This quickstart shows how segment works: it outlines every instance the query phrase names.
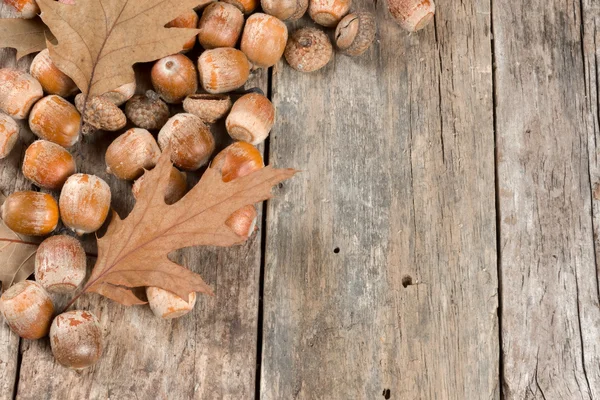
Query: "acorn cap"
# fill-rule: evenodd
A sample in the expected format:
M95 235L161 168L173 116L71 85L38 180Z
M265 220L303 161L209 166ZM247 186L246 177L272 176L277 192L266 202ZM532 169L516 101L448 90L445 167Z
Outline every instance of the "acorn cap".
M84 95L81 93L75 97L75 104L77 108L82 114L83 119L85 123L97 129L108 131L115 131L121 129L126 125L127 121L126 117L122 110L112 102L103 96L98 96L89 98L84 111ZM84 134L89 133L84 130Z
M183 107L186 112L193 114L197 116L207 123L213 123L222 118L228 113L232 106L231 98L227 95L211 94L193 94L186 98L183 103Z
M166 123L170 116L169 107L155 92L148 90L145 95L135 95L129 100L127 102L125 109L126 116L130 119L132 123L138 127L149 130L158 130Z
M291 67L301 72L312 72L323 68L331 59L333 52L333 48L327 35L321 30L314 28L302 28L293 33L288 42L284 54L287 61Z
M357 56L365 52L371 46L375 39L376 29L375 17L370 12L359 12L349 14L341 20L336 29L335 38L337 47L345 54L352 56Z

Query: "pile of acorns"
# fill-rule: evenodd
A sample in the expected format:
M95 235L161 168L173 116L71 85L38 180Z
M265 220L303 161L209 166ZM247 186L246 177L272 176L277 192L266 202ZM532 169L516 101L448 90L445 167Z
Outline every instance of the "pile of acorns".
M163 149L169 145L174 166L165 198L168 205L177 202L187 191L186 171L194 171L208 164L215 149L215 140L208 125L226 117L225 126L234 142L214 157L210 166L219 169L225 182L247 175L264 166L261 153L254 147L266 139L274 123L275 110L268 98L257 92L248 93L233 102L227 93L245 85L252 68L266 68L274 65L284 56L291 67L302 72L312 72L325 66L332 57L333 47L327 34L318 28L301 28L289 37L285 21L297 20L307 12L318 25L335 28L335 43L342 53L354 56L364 53L375 40L375 19L371 13L359 12L348 14L352 0L261 0L263 13L250 14L258 7L257 0L223 0L205 6L200 19L194 10L169 23L168 27L199 28L198 41L204 50L195 64L183 54L175 54L157 61L151 71L152 91L137 95L135 82L86 101L81 93L74 97L74 105L68 101L78 90L74 82L54 65L46 49L33 59L29 74L10 68L0 69L0 158L7 157L20 135L16 120L28 119L30 129L39 138L26 149L22 167L23 175L40 188L60 192L58 204L50 194L34 191L12 193L2 206L2 220L14 232L31 236L46 236L54 231L60 221L78 235L96 232L104 223L110 210L111 194L109 185L98 176L78 173L74 158L67 149L79 141L80 133L90 134L96 131L120 131L130 121L135 127L124 132L111 143L104 155L108 172L121 179L131 181L134 197L138 194L144 171L154 167ZM102 335L97 317L86 311L67 311L54 318L54 306L48 293L74 293L86 277L86 255L78 238L55 234L42 242L35 257L35 279L18 283L5 291L0 299L0 310L13 331L23 338L36 340L49 334L53 354L61 364L71 368L84 368L96 362L102 353ZM193 308L196 300L195 292L186 300L160 288L150 287L146 292L151 309L158 317L166 319L182 316ZM433 3L428 0L413 1L418 12L410 14L406 9L411 0L389 0L390 11L406 29L417 30L426 25L433 15ZM254 231L257 214L254 206L247 206L232 215L226 223L240 236L247 237ZM182 104L185 113L171 115L169 104ZM34 0L28 3L29 18L36 14ZM182 52L193 49L195 38L188 42ZM205 93L197 94L199 82Z

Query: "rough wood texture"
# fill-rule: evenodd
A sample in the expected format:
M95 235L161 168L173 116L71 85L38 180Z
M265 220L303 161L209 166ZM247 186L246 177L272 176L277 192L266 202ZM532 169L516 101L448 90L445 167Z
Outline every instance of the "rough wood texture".
M259 230L244 246L227 249L187 249L179 253L176 260L201 274L215 291L216 297L200 296L193 312L177 321L162 321L156 318L147 307L126 308L96 295L87 295L76 303L76 307L94 311L101 321L106 345L102 359L95 367L80 373L65 369L54 362L47 338L37 341L22 341L22 360L16 395L20 399L38 399L44 393L48 399L84 398L95 399L117 398L164 399L170 398L239 399L253 398L255 389L257 317L261 250L261 234ZM122 216L127 215L134 203L129 184L105 173L104 152L116 135L111 132L84 139L72 149L81 172L97 174L108 182L113 192L113 207ZM11 398L15 382L18 339L11 335L3 323L0 330L0 388L6 388L0 395L0 399ZM21 175L20 166L26 146L35 139L24 125L23 143L16 148L9 158L0 162L0 190L9 194L17 188L34 188ZM257 71L247 85L267 89L267 71ZM0 68L15 64L15 51L3 49L0 58ZM224 123L215 128L220 149L230 140L224 131ZM95 253L95 241L92 236L87 236L84 244L88 252ZM28 58L19 64L26 71L32 58ZM199 177L197 174L190 176L190 183L195 183ZM149 69L141 67L140 75L147 73ZM65 299L58 299L58 303L65 304ZM138 76L139 80L147 81L143 76Z
M469 0L458 5L450 1L437 2L436 24L410 36L392 21L383 2L376 3L380 42L359 59L338 55L323 71L305 76L283 65L274 77L273 98L280 116L270 142L270 159L275 166L290 165L304 171L291 180L268 207L261 390L263 399L499 399L499 353L497 311L497 265L495 247L493 106L489 3ZM364 0L353 5L357 9L373 10L373 2Z
M599 343L600 339L600 318L597 267L595 260L592 209L592 190L598 181L597 148L598 129L595 51L597 46L598 4L594 2L532 1L525 7L515 7L499 1L493 1L496 72L498 180L500 223L502 310L503 389L505 399L590 399L600 397ZM588 13L583 32L581 3Z

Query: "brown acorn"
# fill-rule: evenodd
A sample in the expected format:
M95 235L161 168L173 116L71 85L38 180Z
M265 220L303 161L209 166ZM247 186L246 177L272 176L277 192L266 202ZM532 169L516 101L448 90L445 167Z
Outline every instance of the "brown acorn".
M358 12L349 14L341 20L336 29L335 38L337 47L345 54L352 56L357 56L362 54L371 46L375 39L376 29L376 24L374 15L368 12Z
M249 14L251 13L257 8L259 0L221 0L225 3L229 3L235 6L241 11L245 14Z
M352 0L310 0L309 8L308 11L311 18L318 24L327 27L335 27L339 22L349 11L352 4Z
M286 60L291 67L301 72L312 72L323 68L331 59L333 52L333 48L327 35L319 29L315 28L302 28L293 33L287 44L285 51L285 56Z
M261 5L264 12L278 18L283 21L294 21L299 19L307 12L309 1L307 0L261 0Z
M265 68L275 65L280 59L283 54L288 38L288 31L286 25L279 19L270 15L261 13L257 13L252 15L247 19L242 36L240 48L251 62L256 66Z
M187 193L187 180L186 173L180 171L176 168L172 167L170 174L168 183L165 192L165 203L169 205L173 204L180 200ZM133 183L132 192L135 199L137 199L140 193L146 175L144 174Z
M193 171L198 169L207 163L215 148L215 140L210 130L199 117L188 113L182 113L174 116L163 126L158 135L158 143L163 152L170 144L171 159L176 166L184 170Z
M198 24L198 15L194 10L190 10L168 23L165 27L170 28L186 28L195 29ZM184 52L188 51L194 47L195 41L195 37L192 37L189 41L184 44L182 51Z
M0 298L0 311L13 332L25 339L38 339L47 335L49 331L54 311L54 307L51 298L43 287L38 282L27 280L18 283L6 290Z
M241 11L234 5L222 2L215 2L208 5L204 10L198 26L199 31L198 36L198 40L204 49L212 49L222 47L235 47L244 26L244 17Z
M231 98L227 95L211 94L195 94L189 96L184 100L183 105L184 110L201 118L205 123L213 123L222 118L228 113L232 106Z
M1 208L2 219L8 228L17 233L30 236L44 236L52 232L57 226L59 219L59 208L53 197L50 194L31 191L22 191L13 193L6 198Z
M60 211L62 220L65 225L80 235L97 231L101 227L108 215L110 209L111 197L111 193L110 188L106 182L97 176L81 173L70 176L63 187L60 195L59 202Z
M2 68L0 71L0 110L15 119L21 120L26 118L34 104L43 97L43 90L41 84L33 77L29 74L13 68Z
M109 101L118 107L125 103L127 101L135 94L136 88L136 81L130 83L124 84L101 95L102 98Z
M0 160L8 156L14 147L18 140L20 130L19 126L14 119L4 113L0 112Z
M73 80L57 68L50 58L49 51L48 49L44 49L32 60L30 67L30 74L39 81L46 93L58 95L62 97L68 97L79 91Z
M151 133L144 129L138 128L132 128L127 131L115 139L108 147L105 155L105 159L107 166L107 173L112 174L121 179L128 180L132 180L141 176L145 169L150 169L154 167L158 161L161 153L157 143Z
M32 132L40 138L54 142L66 148L73 146L79 139L79 133L81 118L80 114L74 106L62 97L54 95L50 95L45 97L37 102L32 109L29 118L29 126Z
M260 151L249 143L239 141L228 146L216 155L211 163L211 167L220 171L224 182L228 182L240 177L245 176L264 167L264 162Z
M424 28L432 21L435 13L435 5L433 0L388 0L388 7L390 12L398 24L405 29L411 32L414 32Z
M207 50L202 53L198 60L198 67L201 83L204 90L212 94L227 93L244 85L248 79L250 71L250 65L245 54L237 49L229 48L216 48L218 49Z
M138 127L149 130L158 130L166 123L170 116L169 108L167 104L161 100L157 93L149 90L145 95L134 95L127 103L125 109L125 113L132 123Z
M36 1L37 0L4 0L3 3L10 9L12 9L15 14L14 17L18 18L27 19L31 19L35 17L40 13L40 9Z
M52 142L44 140L38 140L31 144L26 151L22 167L23 175L39 187L51 190L59 190L64 184L68 177L76 173L76 164L72 155L65 149L61 146Z
M257 220L257 214L256 209L254 205L248 205L236 211L225 221L225 224L237 234L246 240L251 236L255 229Z
M103 351L103 337L98 318L89 311L75 310L62 313L54 318L50 330L50 343L52 352L56 360L65 367L78 370L89 367L98 361Z
M247 142L253 145L256 145L262 142L267 138L275 120L275 110L273 105L268 98L258 93L249 93L238 99L234 104L226 120L226 128L229 134L233 139Z
M83 281L86 275L86 254L79 240L70 236L64 235L56 235L48 238L41 243L36 253L35 260L35 278L47 291L61 294L74 292Z
M194 292L190 293L187 300L183 299L171 292L157 287L146 287L146 293L149 305L154 314L161 319L171 319L180 317L190 312L194 307L196 300L196 293Z
M181 54L176 54L161 59L156 62L153 67L151 73L152 84L156 93L158 93L163 100L168 103L181 103L185 97L196 92L198 87L198 81L197 72L193 62L188 58Z

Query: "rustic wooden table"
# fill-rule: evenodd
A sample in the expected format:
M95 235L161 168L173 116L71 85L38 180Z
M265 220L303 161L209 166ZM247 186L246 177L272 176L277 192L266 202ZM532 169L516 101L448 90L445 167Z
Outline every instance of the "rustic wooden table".
M282 62L273 70L254 73L250 86L260 86L271 95L279 116L264 153L274 166L300 168L303 172L275 190L277 197L266 205L259 230L244 247L228 249L187 249L178 260L201 274L217 293L214 298L202 297L191 314L176 321L157 321L147 307L127 308L92 294L77 302L101 317L107 345L101 362L80 374L60 367L53 360L47 340L22 341L0 323L0 399L252 399L600 399L600 317L596 241L600 220L600 167L597 144L600 137L600 3L596 1L533 0L524 2L438 0L435 24L410 36L391 20L384 1L355 0L355 8L376 12L379 24L378 41L362 58L336 57L323 71L303 76ZM114 134L87 139L73 149L81 171L100 175L113 188L115 209L124 216L134 205L129 185L104 173L103 154ZM0 189L4 192L33 188L18 170L25 148L35 137L25 130L19 147L0 164ZM0 50L0 67L15 66L27 71L31 56L16 63L13 50ZM88 251L93 252L93 240L87 239Z

